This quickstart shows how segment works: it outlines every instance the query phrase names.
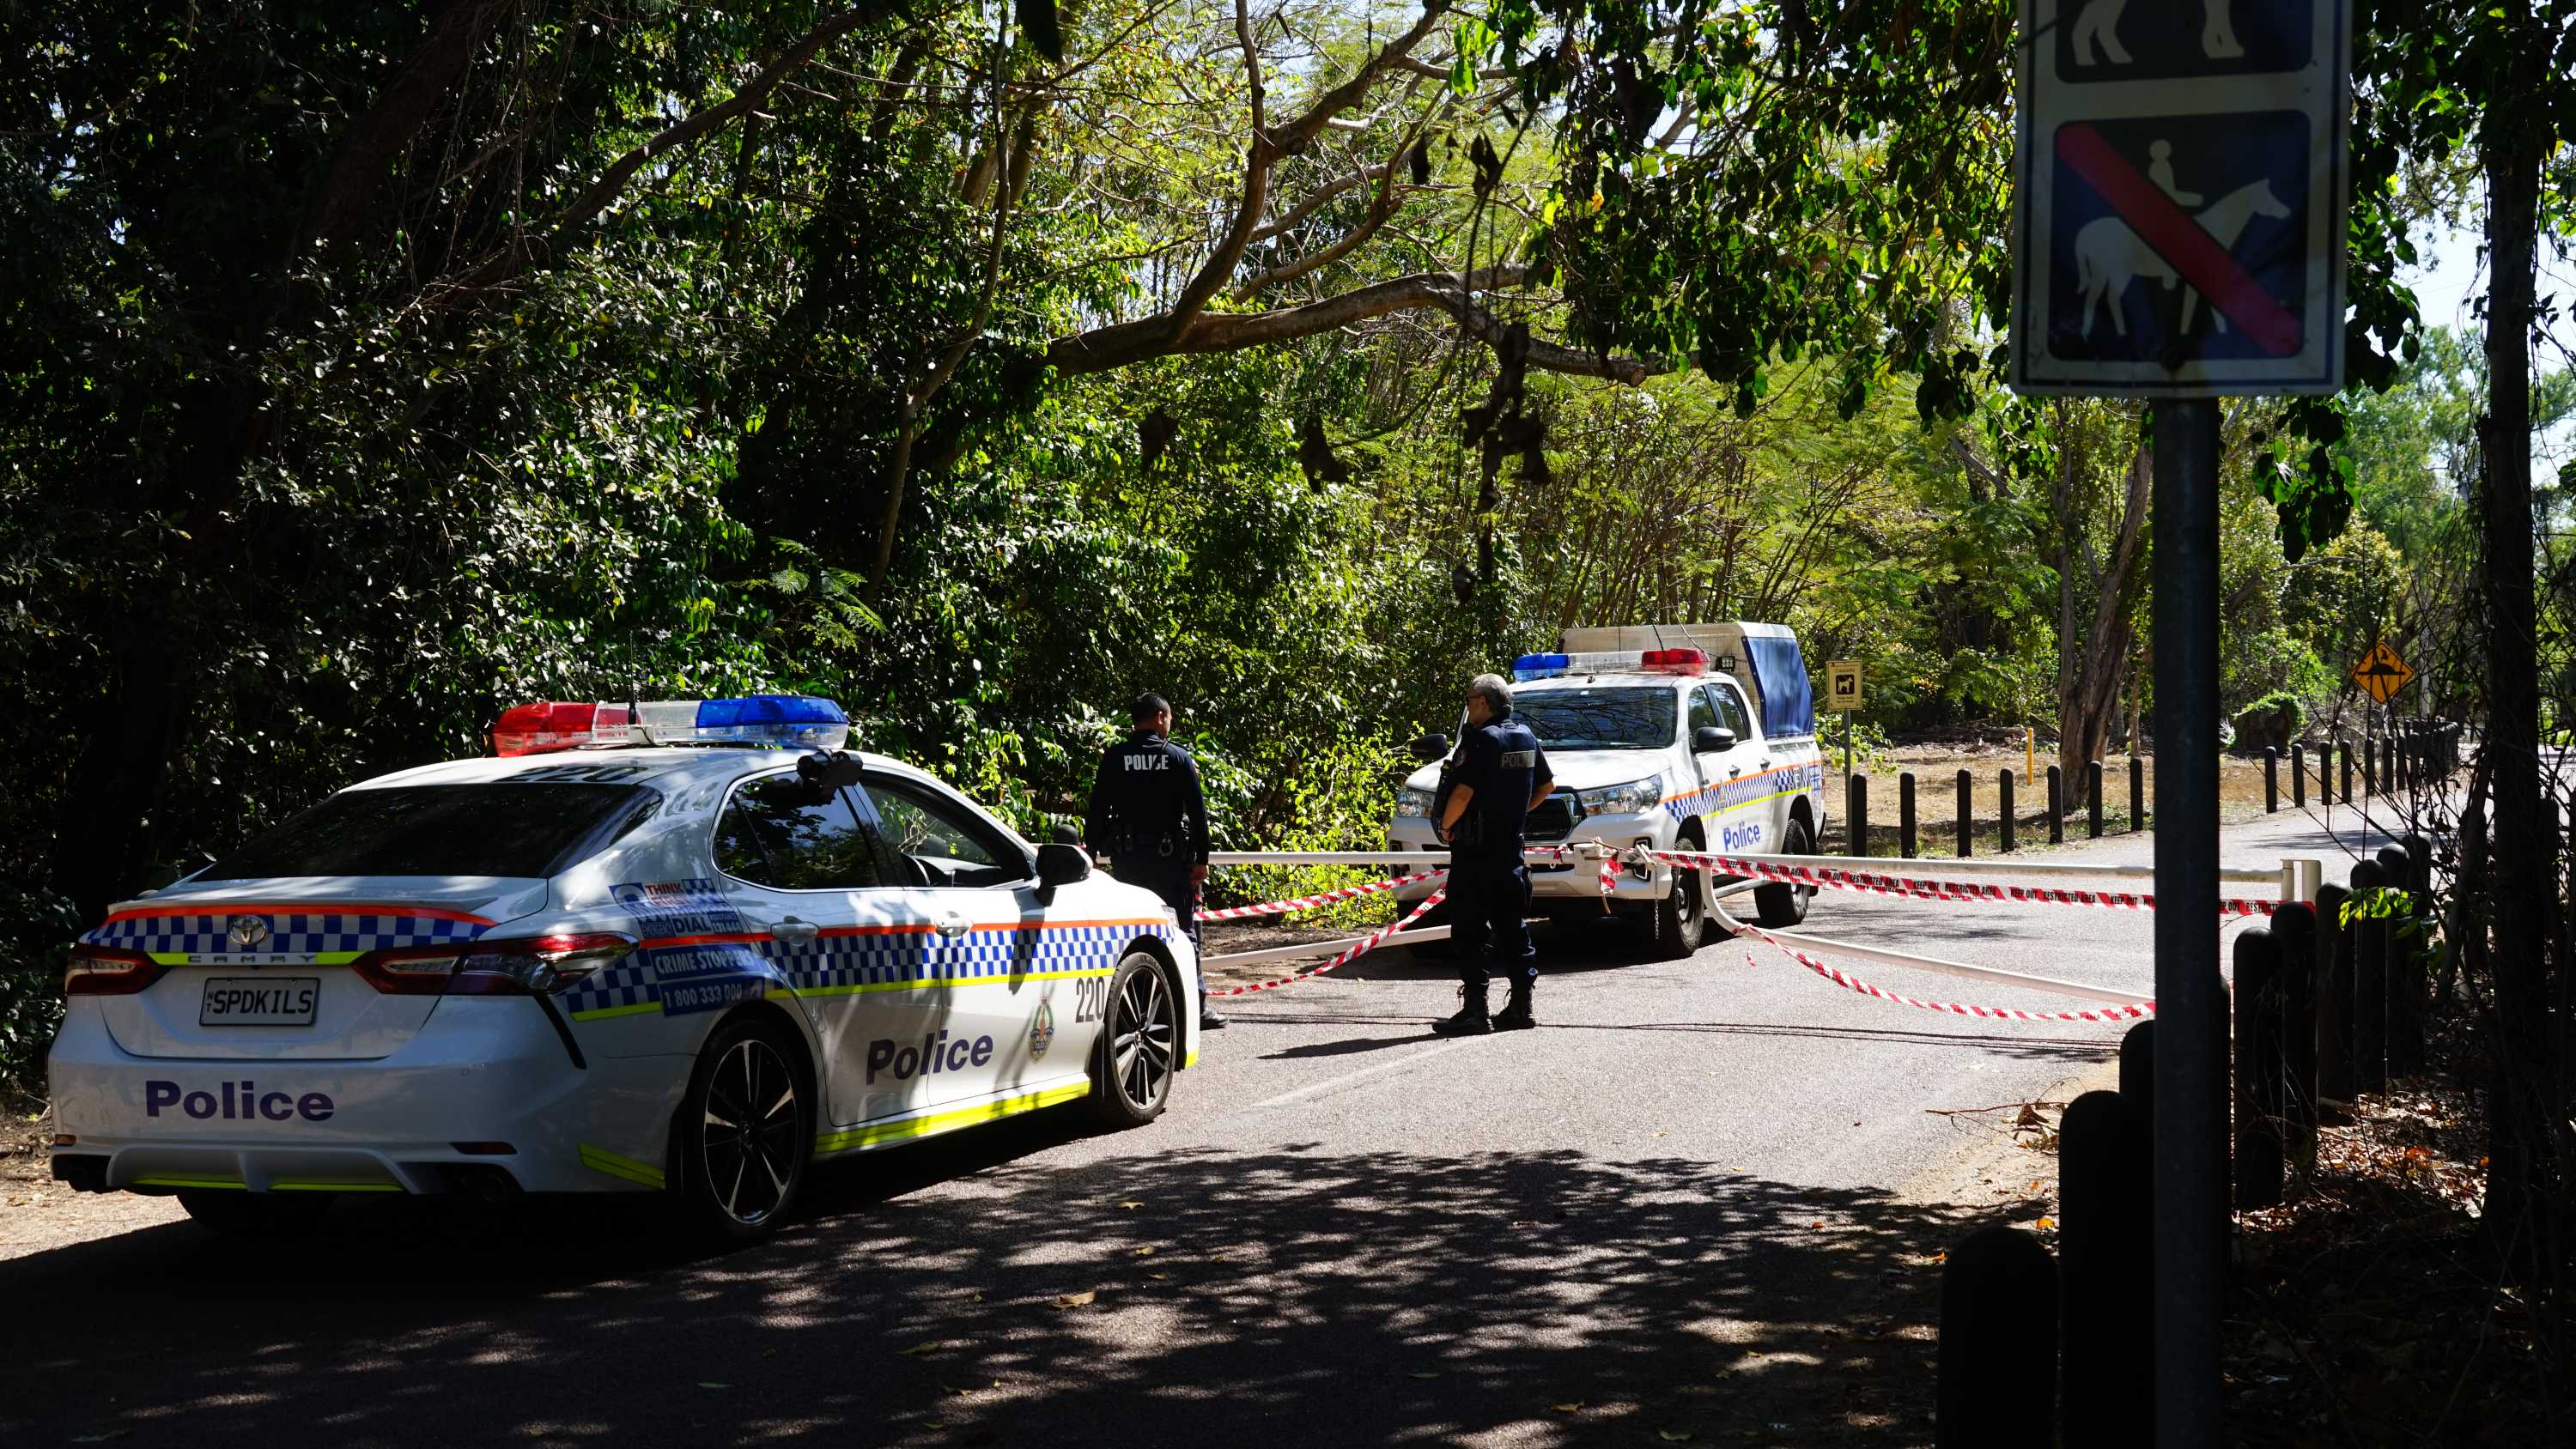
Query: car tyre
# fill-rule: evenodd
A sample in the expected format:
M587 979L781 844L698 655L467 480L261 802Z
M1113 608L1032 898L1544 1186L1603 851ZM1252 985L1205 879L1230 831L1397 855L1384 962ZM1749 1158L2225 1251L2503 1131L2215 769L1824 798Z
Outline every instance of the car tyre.
M258 1193L238 1190L178 1191L178 1203L197 1224L227 1235L245 1237L280 1237L313 1229L328 1213L332 1202L328 1195Z
M1815 888L1784 883L1759 885L1754 892L1760 925L1777 928L1795 927L1805 921ZM1792 817L1785 832L1783 855L1809 855L1814 853L1812 831L1802 817Z
M685 1221L719 1242L748 1243L767 1237L795 1204L809 1167L815 1128L815 1104L801 1044L773 1022L739 1016L719 1027L700 1053L682 1104L677 1141L680 1153L670 1190Z
M1657 960L1683 960L1697 953L1706 939L1708 919L1706 871L1676 864L1673 868L1673 889L1650 908L1650 933ZM1684 838L1680 848L1694 850L1701 848L1696 842Z
M1092 1063L1092 1091L1088 1099L1095 1119L1107 1129L1122 1130L1144 1126L1157 1118L1167 1105L1174 1071L1180 1063L1179 999L1156 957L1141 951L1127 954L1111 979Z

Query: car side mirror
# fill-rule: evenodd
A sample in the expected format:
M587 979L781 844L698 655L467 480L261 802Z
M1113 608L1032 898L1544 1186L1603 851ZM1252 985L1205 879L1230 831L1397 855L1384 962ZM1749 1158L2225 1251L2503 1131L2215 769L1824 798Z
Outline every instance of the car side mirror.
M1091 858L1079 845L1055 842L1040 845L1037 854L1037 897L1041 905L1050 904L1058 887L1086 880L1092 872Z
M1733 731L1723 726L1701 726L1693 732L1693 753L1721 753L1732 749L1738 741Z
M1409 746L1410 755L1418 763L1429 764L1443 759L1450 751L1450 740L1444 733L1430 733L1417 738Z
M823 789L854 787L861 783L864 773L862 763L858 757L845 751L836 750L827 752L819 750L798 760L796 766L798 777L807 784Z

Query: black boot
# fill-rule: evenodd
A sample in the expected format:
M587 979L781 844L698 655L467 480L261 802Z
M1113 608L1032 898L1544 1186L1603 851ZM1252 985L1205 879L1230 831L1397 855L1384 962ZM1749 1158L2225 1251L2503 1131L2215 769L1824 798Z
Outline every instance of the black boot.
M1524 976L1511 981L1509 1000L1504 1010L1492 1017L1491 1024L1493 1030L1502 1031L1531 1029L1537 1024L1532 1013L1533 983Z
M1230 1019L1217 1011L1211 1006L1208 992L1203 988L1199 993L1198 1024L1201 1030L1211 1030L1222 1029L1229 1025Z
M1494 1028L1488 1010L1486 985L1480 983L1460 986L1462 1009L1454 1016L1433 1022L1431 1030L1436 1034L1444 1036L1462 1036L1490 1034Z

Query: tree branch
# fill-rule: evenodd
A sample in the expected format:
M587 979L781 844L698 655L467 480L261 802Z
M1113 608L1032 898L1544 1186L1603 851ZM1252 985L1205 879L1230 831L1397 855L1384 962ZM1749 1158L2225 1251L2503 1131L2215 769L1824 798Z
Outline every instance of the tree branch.
M290 269L301 264L315 248L333 246L348 239L365 218L375 213L374 200L389 170L455 88L509 0L454 0L439 11L422 43L403 64L369 110L342 138L287 261Z

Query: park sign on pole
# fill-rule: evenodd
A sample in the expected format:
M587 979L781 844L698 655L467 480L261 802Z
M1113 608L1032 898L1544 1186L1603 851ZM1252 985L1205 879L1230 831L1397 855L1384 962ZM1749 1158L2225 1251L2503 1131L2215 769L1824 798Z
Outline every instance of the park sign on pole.
M1861 704L1861 667L1857 661L1832 661L1827 665L1828 687L1826 707L1834 711L1851 711L1859 709Z
M2172 397L2337 392L2342 383L2350 0L2021 0L2011 385L2017 392Z

